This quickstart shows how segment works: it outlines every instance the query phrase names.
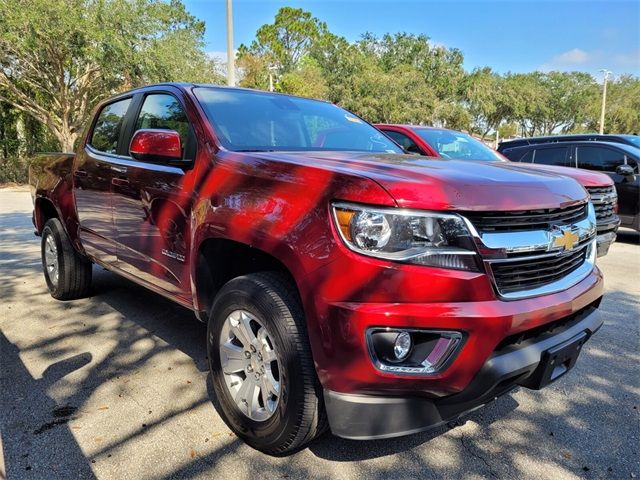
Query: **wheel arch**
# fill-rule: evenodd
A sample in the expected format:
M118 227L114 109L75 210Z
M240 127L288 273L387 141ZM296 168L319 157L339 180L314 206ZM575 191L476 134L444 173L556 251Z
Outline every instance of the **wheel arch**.
M34 222L37 233L41 234L47 221L53 218L58 218L62 223L61 216L54 204L49 198L43 197L38 197L35 202L34 215Z
M211 237L203 240L199 245L192 265L192 286L194 309L198 318L202 321L206 321L216 294L225 283L232 279L242 275L266 271L275 271L283 273L291 282L295 286L297 295L301 297L295 274L296 266L288 265L274 254L245 243L225 238Z

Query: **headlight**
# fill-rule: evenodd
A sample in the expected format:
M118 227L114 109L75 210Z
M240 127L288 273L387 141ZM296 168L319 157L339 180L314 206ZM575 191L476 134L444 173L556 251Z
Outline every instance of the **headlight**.
M343 241L351 250L366 255L393 261L438 267L474 271L480 271L478 257L472 237L463 220L460 216L453 214L384 208L369 207L340 202L331 204L337 228Z

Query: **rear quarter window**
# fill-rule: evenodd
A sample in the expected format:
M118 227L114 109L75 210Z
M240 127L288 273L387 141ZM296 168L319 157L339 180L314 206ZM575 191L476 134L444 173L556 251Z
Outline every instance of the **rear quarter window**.
M93 148L102 152L114 154L117 153L119 139L123 121L131 101L130 97L107 105L102 108L95 123L90 143Z

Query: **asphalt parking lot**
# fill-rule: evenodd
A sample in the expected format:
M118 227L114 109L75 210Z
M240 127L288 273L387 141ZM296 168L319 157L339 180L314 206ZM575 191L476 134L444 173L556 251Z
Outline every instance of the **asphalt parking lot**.
M0 189L0 479L101 478L105 479L226 478L365 478L370 479L397 478L637 478L640 474L639 462L640 428L640 234L624 229L607 257L598 262L606 278L606 294L601 308L607 324L586 346L575 369L559 382L540 392L522 389L471 415L463 426L389 440L357 443L326 435L300 453L284 458L268 457L244 445L228 430L208 396L209 383L204 341L205 327L188 311L109 272L94 267L94 297L61 303L49 297L41 272L38 238L34 236L30 218L31 204L28 192Z

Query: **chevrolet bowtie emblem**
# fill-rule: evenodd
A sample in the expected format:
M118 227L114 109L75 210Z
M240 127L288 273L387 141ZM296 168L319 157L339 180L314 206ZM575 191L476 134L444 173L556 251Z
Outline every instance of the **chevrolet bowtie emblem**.
M552 242L552 248L558 248L562 247L564 251L570 251L578 244L579 240L579 236L568 229L558 231L554 232L554 236Z

